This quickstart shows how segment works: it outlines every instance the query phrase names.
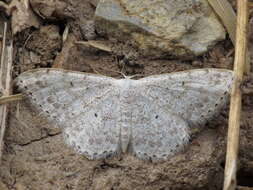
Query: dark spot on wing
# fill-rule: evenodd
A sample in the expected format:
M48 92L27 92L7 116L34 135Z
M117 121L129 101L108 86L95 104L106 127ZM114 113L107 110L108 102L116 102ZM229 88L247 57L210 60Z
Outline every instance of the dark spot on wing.
M47 86L41 81L36 81L35 83L39 88L43 88Z

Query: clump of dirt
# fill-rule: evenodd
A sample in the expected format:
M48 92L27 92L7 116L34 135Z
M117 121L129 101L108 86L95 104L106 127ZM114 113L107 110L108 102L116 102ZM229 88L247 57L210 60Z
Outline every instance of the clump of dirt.
M106 190L117 189L158 189L162 190L169 189L182 189L186 190L207 189L221 189L223 181L227 126L227 110L223 111L218 118L203 127L205 129L193 137L189 146L182 152L173 157L168 161L156 164L142 161L130 155L126 155L98 161L90 161L64 144L61 130L52 126L44 119L36 115L26 101L12 105L9 120L9 126L6 132L3 160L0 169L0 189L37 189L102 189ZM38 29L32 29L26 30L16 36L15 43L15 75L30 69L44 67L54 67L101 74L118 78L122 78L121 72L127 75L139 74L138 77L143 77L151 75L200 68L211 67L232 69L233 61L233 47L229 39L217 44L215 48L204 55L193 60L178 60L158 59L154 60L139 56L138 52L132 47L123 43L111 42L113 50L109 53L93 47L86 47L75 42L81 40L107 39L107 36L98 36L93 24L93 16L97 2L90 0L55 0L53 6L51 1L31 0L32 8L42 21L42 26ZM248 171L253 170L253 155L250 151L253 147L253 132L252 128L253 122L252 113L253 97L244 95L243 100L243 107L241 125L240 163L238 177L246 173L252 176ZM63 41L64 31L68 25L69 31L66 41ZM241 186L249 186L246 181L238 182ZM57 7L58 3L62 7Z

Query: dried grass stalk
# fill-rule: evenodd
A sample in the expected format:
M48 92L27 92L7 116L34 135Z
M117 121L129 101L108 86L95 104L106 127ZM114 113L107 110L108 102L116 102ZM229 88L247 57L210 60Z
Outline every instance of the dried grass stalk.
M83 45L88 47L90 46L97 49L108 52L112 52L112 50L110 46L106 43L106 41L90 40L88 41L77 41L76 44Z
M0 97L0 105L5 104L16 101L22 100L23 97L22 94L14 94L16 95L4 96Z
M227 149L224 182L223 190L235 190L236 186L236 177L237 161L239 141L240 120L241 110L241 103L242 95L240 85L243 79L244 67L246 63L247 38L246 32L247 34L248 12L248 0L237 0L237 11L238 15L237 18L236 39L234 67L235 79L232 88L230 107L229 118L229 124L227 142Z
M9 96L11 93L11 82L12 76L11 78L12 64L12 60L13 44L11 40L10 45L6 46L6 39L7 27L7 23L4 23L4 28L3 39L1 56L0 75L0 89L3 95L5 96ZM0 105L0 163L2 156L3 140L6 127L7 116L8 112L8 108L6 104L2 105Z

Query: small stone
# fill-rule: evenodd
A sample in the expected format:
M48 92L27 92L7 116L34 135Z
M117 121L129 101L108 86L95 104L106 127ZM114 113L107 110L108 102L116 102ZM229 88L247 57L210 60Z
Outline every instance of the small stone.
M137 0L133 1L129 0L101 0L97 6L95 15L96 23L96 28L99 34L107 34L109 38L115 38L122 42L129 42L139 49L142 55L153 57L167 57L190 58L203 54L218 41L225 39L225 30L208 4L206 0L161 0L157 1L147 0Z
M30 3L33 9L37 14L39 16L44 19L55 20L60 20L65 19L72 18L72 15L68 7L68 5L66 2L58 0L30 0Z

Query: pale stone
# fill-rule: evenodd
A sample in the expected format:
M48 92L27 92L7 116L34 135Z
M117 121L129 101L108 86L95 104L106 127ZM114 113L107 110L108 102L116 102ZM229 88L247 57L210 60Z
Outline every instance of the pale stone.
M140 50L141 54L145 56L160 57L180 57L189 58L203 54L218 41L225 39L225 31L223 27L208 4L206 0L159 0L155 1L149 0L101 0L97 7L95 15L96 21L96 27L98 32L107 34L110 38L115 38L122 42L126 41L131 43Z

